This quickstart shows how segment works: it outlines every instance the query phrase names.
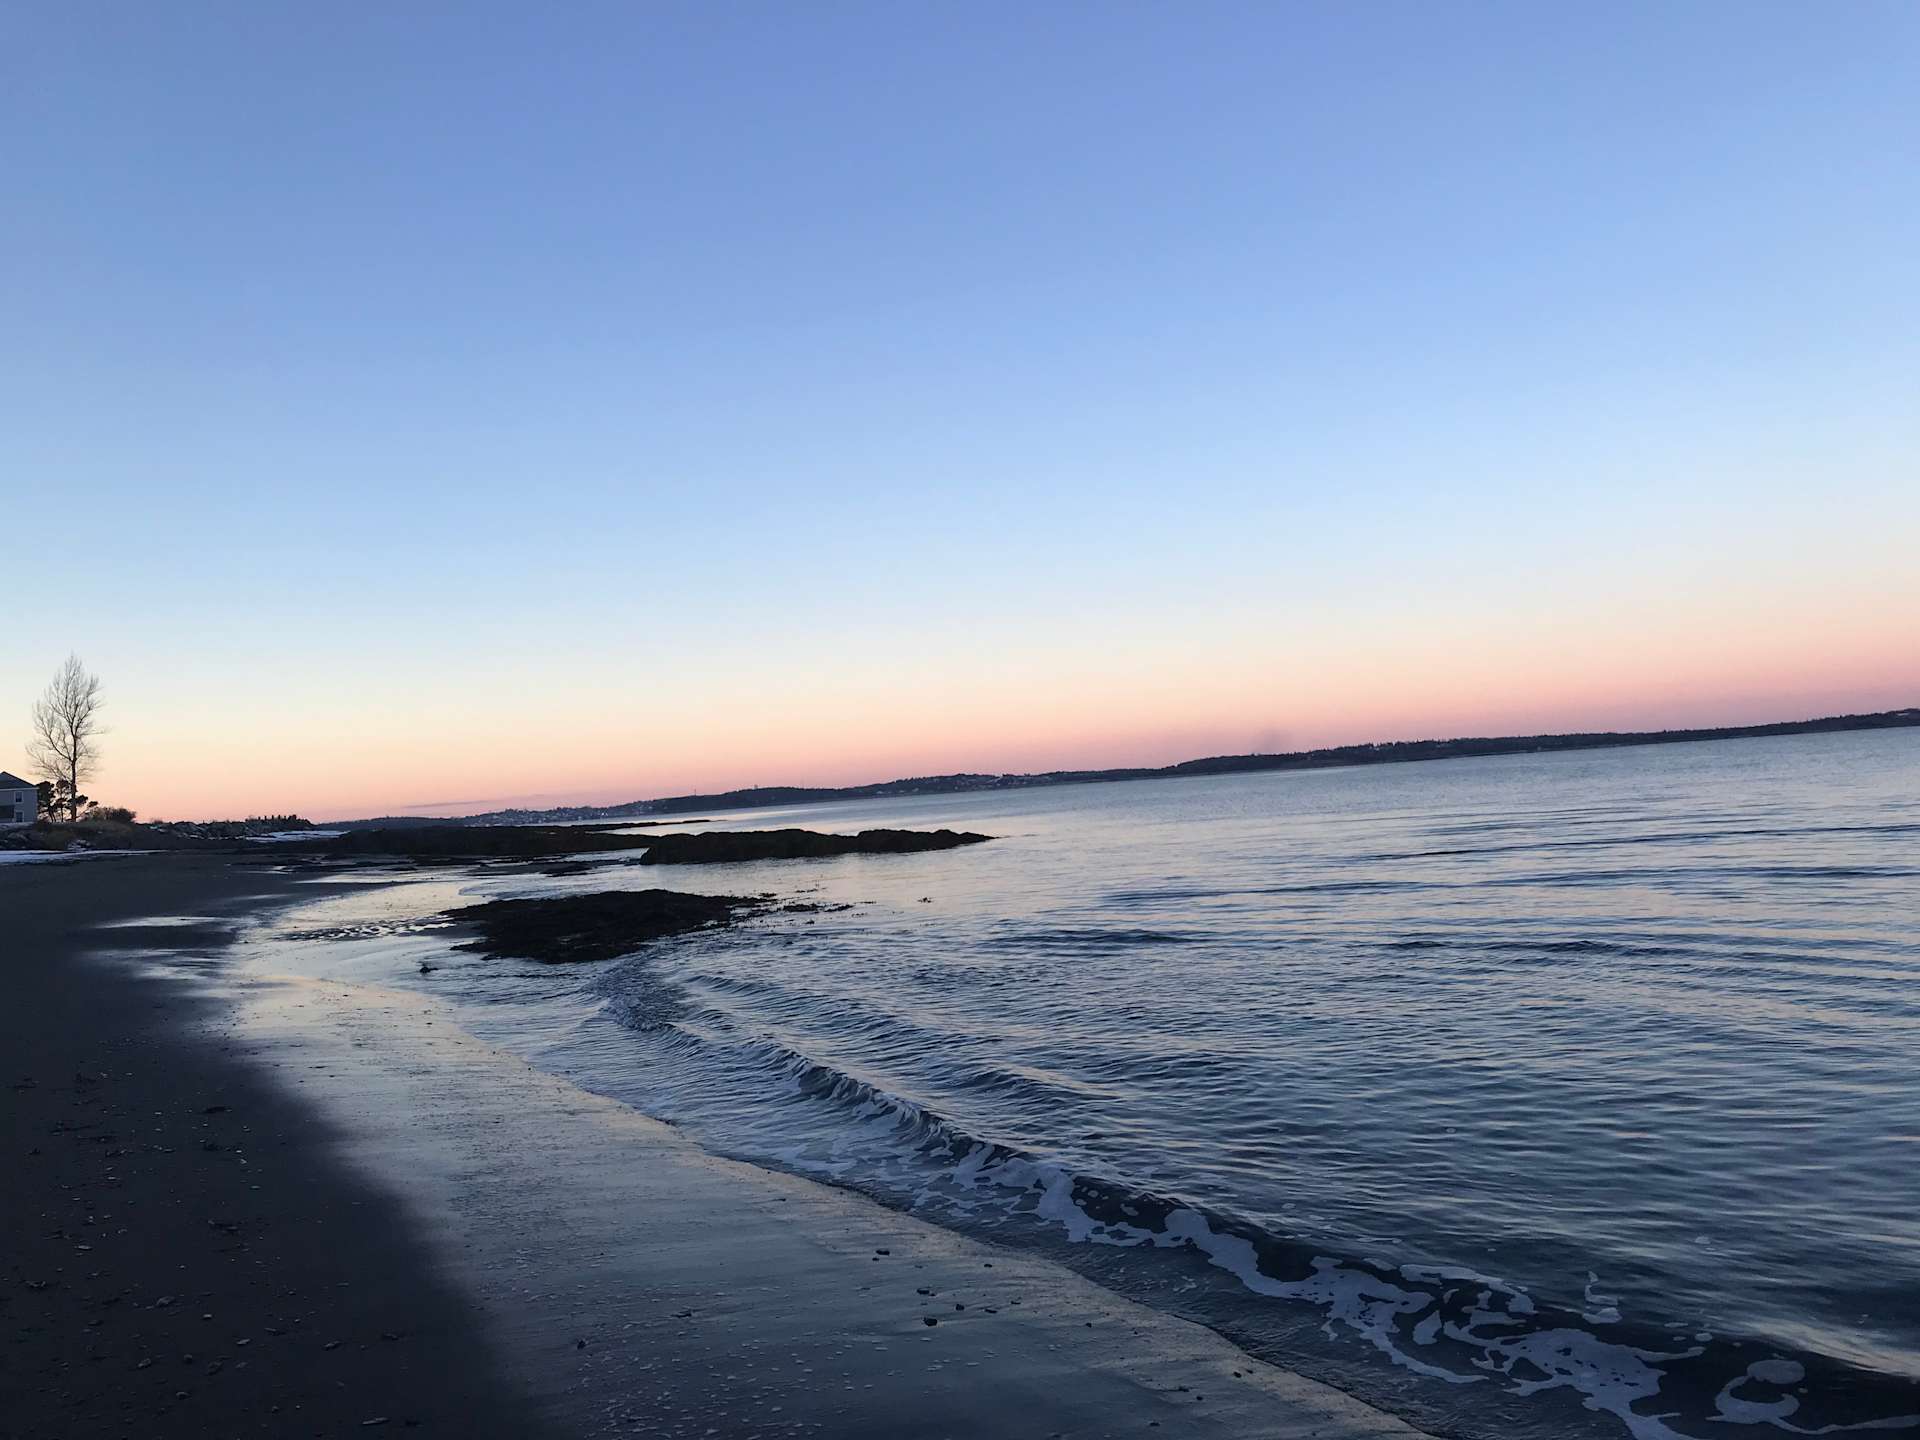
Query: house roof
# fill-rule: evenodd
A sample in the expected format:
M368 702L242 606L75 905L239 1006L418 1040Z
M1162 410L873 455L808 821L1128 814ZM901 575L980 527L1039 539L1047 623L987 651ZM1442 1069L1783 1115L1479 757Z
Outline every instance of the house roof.
M0 788L34 788L33 783L19 778L8 772L0 771Z

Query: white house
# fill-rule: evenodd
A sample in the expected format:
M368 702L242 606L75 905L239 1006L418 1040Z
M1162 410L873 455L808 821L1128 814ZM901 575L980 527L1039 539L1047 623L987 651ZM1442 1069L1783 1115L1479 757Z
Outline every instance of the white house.
M37 816L38 794L36 785L5 771L0 771L0 828L33 824Z

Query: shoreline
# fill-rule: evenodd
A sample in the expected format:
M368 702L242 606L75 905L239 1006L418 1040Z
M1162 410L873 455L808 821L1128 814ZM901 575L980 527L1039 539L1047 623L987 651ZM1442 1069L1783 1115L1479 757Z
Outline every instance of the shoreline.
M1363 742L1304 751L1199 757L1162 766L1120 767L991 775L969 772L840 786L765 786L604 804L505 809L438 816L408 815L341 819L330 823L356 828L376 828L382 824L698 824L669 817L705 810L743 811L909 798L925 798L1140 781L1368 768L1372 766L1593 751L1920 728L1920 706L1901 709L1748 725L1636 731L1561 732L1531 735Z
M0 1008L7 1183L0 1187L0 1313L12 1342L0 1350L0 1437L334 1435L380 1424L499 1437L546 1434L532 1408L495 1378L490 1343L463 1296L421 1260L422 1239L414 1219L332 1157L343 1138L235 1046L228 1003L113 952L167 944L185 964L216 974L233 924L314 888L222 858L172 854L0 870L0 912L6 922L8 1005ZM194 923L141 926L142 917L186 915Z
M146 1433L243 1432L255 1406L259 1433L333 1433L378 1422L466 1434L1211 1435L1414 1437L1421 1432L1330 1387L1254 1360L1209 1329L1127 1301L1048 1261L976 1242L843 1190L711 1155L667 1125L534 1069L466 1034L431 997L329 981L244 976L218 952L250 912L321 891L222 857L159 856L58 870L65 883L29 899L48 869L0 879L0 909L44 911L27 969L50 996L36 1058L112 1046L114 1029L88 1034L100 1013L120 1020L140 1054L176 1064L173 1105L144 1125L176 1143L149 1168L117 1155L110 1183L98 1178L108 1150L69 1130L65 1167L24 1171L17 1198L42 1218L8 1215L33 1261L58 1278L40 1291L9 1285L7 1307L21 1339L0 1375L46 1398L3 1406L5 1435L120 1433L111 1415ZM218 1295L218 1310L255 1331L193 1361L200 1384L156 1386L130 1355L216 1306L198 1296L159 1308L166 1176L199 1168L202 1204L251 1204L252 1216L182 1216L253 1271ZM44 1217L72 1200L90 1169L114 1204L133 1279L49 1232ZM207 977L204 985L77 956L105 940L174 952L167 968ZM62 1110L96 1124L88 1085L26 1090L42 1131ZM190 911L205 922L76 934L79 909L93 922ZM91 1395L60 1408L43 1380L88 1365ZM383 1303L404 1308L417 1296L411 1327L368 1329ZM200 1151L212 1127L248 1126L246 1146ZM316 1337L358 1319L363 1340L328 1347ZM333 1221L326 1249L280 1254ZM300 1329L271 1323L300 1291ZM90 1332L99 1360L73 1353L75 1330ZM29 1029L32 1006L15 1006L7 1031ZM211 1089L246 1098L186 1104ZM98 1267L87 1291L72 1271ZM169 1207L193 1211L191 1188Z

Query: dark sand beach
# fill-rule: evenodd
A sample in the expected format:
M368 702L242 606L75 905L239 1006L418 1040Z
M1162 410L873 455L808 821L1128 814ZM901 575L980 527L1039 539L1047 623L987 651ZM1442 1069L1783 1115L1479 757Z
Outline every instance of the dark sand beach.
M19 866L0 871L0 915L6 916L6 1004L0 1008L5 1090L4 1286L0 1291L8 1342L0 1354L0 1432L10 1437L343 1433L373 1422L492 1436L539 1433L534 1409L503 1380L474 1308L426 1261L420 1228L394 1201L339 1159L345 1137L232 1038L232 1002L110 957L114 950L158 943L216 956L237 917L292 892L288 878L236 866L223 857L164 856ZM147 915L206 917L202 924L161 930L124 924Z
M1327 1387L1256 1362L1208 1330L1132 1304L1041 1259L984 1246L844 1192L710 1156L667 1126L524 1065L461 1032L426 998L377 989L241 974L221 957L246 915L316 890L258 864L207 854L12 867L0 874L7 933L5 1230L0 1435L330 1435L406 1428L448 1435L1413 1436L1412 1429ZM131 925L147 917L193 917L190 924Z

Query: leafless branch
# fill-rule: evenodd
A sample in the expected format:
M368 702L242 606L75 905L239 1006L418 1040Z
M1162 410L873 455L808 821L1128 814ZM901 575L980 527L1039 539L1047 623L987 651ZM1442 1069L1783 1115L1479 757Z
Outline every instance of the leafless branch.
M55 782L60 799L67 807L70 819L78 819L82 786L97 773L100 760L99 735L104 731L99 719L102 706L100 679L87 671L77 655L70 655L33 708L28 753L44 778Z

